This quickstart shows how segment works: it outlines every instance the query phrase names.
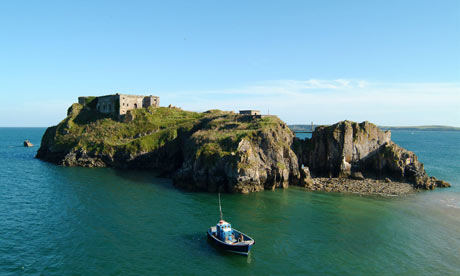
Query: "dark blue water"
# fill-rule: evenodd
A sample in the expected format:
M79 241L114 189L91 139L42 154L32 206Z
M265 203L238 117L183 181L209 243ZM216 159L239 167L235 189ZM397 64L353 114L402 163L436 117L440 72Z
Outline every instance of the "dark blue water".
M38 147L24 148L21 144L25 138L38 145L45 129L17 128L0 128L0 275L150 275L154 274L221 275L239 274L256 275L317 274L340 275L460 275L460 132L415 132L393 131L393 141L417 153L430 175L452 182L453 188L419 193L414 195L392 198L370 197L306 191L295 187L285 190L267 191L246 195L222 195L224 216L236 227L255 238L256 244L248 258L218 251L207 243L205 232L209 226L217 222L219 215L216 194L190 193L175 189L168 179L157 178L151 172L120 171L109 169L65 168L33 159Z

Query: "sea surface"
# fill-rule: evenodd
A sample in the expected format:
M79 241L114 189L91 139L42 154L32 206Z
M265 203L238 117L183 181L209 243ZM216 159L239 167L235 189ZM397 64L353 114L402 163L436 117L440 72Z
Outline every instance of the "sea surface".
M187 192L174 188L169 179L157 178L153 172L125 171L111 169L67 168L40 161L34 158L38 147L26 148L21 145L26 138L38 146L45 128L0 128L0 275L434 275L460 275L460 132L424 131L393 131L392 138L398 144L417 153L429 174L450 182L453 188L419 192L410 196L393 197L363 196L307 191L298 187L253 193L248 195L230 194L221 195L224 218L257 241L249 257L222 252L208 244L205 232L220 219L217 194Z

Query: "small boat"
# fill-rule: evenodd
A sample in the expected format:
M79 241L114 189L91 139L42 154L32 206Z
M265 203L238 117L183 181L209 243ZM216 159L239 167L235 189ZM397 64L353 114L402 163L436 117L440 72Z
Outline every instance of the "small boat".
M218 247L227 251L228 251L245 255L248 255L251 248L255 243L254 239L243 233L231 227L231 224L227 222L222 219L222 211L220 203L220 193L219 195L219 204L221 219L216 226L212 226L208 229L207 234L209 240Z

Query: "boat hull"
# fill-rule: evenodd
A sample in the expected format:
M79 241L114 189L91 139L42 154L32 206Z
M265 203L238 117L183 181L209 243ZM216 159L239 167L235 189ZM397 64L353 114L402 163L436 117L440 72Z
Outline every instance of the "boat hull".
M235 253L246 255L248 255L252 246L255 244L254 240L248 236L244 234L245 240L248 242L244 243L236 243L232 244L226 243L220 240L212 233L211 228L207 231L207 233L208 239L215 245L219 248L228 251ZM240 233L239 231L234 230L235 232Z

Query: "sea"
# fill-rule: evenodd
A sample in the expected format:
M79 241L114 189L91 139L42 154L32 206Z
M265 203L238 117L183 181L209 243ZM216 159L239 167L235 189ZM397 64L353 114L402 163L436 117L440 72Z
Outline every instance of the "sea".
M453 187L394 197L368 196L310 191L297 187L247 194L222 194L223 219L255 239L256 243L248 257L220 251L207 241L206 231L219 220L218 195L213 193L189 192L175 188L170 179L160 178L155 172L118 170L107 168L71 168L54 165L34 158L45 128L0 128L0 275L251 275L460 275L460 131L392 131L392 139L398 144L416 153L429 174L450 182ZM35 146L27 149L21 145L28 138Z

